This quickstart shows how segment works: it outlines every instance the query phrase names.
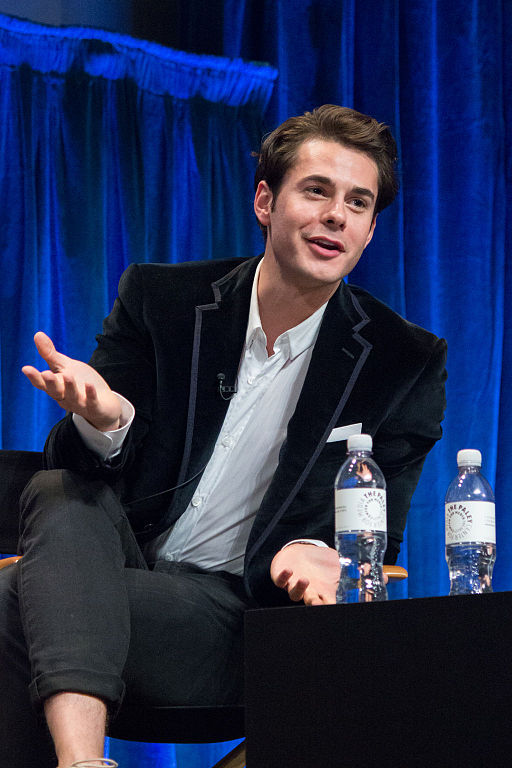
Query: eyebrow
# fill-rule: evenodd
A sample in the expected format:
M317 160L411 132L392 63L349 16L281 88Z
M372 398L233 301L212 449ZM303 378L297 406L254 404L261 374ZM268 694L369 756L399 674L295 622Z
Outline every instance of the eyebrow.
M335 186L331 178L316 174L311 174L313 175L308 176L303 179L303 182L317 182L326 185L331 186ZM371 201L375 200L375 195L370 189L356 186L351 189L351 194L355 194L361 196L367 197Z
M372 202L375 198L375 197L374 193L369 189L360 187L354 187L351 191L355 194L362 196L368 197Z

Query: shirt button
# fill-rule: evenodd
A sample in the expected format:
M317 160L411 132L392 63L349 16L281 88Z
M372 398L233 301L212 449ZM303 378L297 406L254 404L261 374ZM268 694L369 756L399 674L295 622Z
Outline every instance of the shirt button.
M225 436L224 436L221 442L224 447L231 447L233 443L233 438L229 435Z
M197 495L192 498L191 503L193 507L197 507L201 505L202 501L201 496Z
M247 378L247 382L249 385L253 385L255 380L255 377L253 376L248 376Z

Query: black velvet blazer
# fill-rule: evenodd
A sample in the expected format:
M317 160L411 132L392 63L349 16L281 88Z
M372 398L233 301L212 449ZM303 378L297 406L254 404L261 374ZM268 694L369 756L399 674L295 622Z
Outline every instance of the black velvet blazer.
M225 373L225 382L234 383L243 349L256 259L198 262L171 265L152 264L132 265L123 273L113 310L107 318L91 361L113 388L133 402L137 413L121 454L111 462L102 462L83 445L69 415L55 426L46 442L45 459L47 468L68 468L112 484L125 504L134 529L141 542L149 540L174 522L184 512L213 450L229 404L219 395L217 373ZM300 537L319 538L333 546L334 515L333 486L337 471L346 457L346 441L326 442L334 427L362 422L362 431L373 436L375 458L386 476L388 507L388 548L385 562L396 561L411 499L427 453L440 437L445 403L444 393L446 342L408 322L362 289L342 283L328 303L297 407L289 423L278 466L255 519L246 550L245 581L248 592L259 604L287 603L287 594L272 585L269 574L271 559L284 543ZM175 491L154 495L179 485Z

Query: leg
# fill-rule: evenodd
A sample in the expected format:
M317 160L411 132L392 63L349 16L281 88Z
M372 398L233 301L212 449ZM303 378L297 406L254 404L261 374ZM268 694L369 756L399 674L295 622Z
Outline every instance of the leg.
M249 605L241 578L223 573L205 572L191 566L168 563L158 563L154 571L146 572L130 569L125 571L131 616L131 638L127 661L123 674L126 685L126 700L162 706L237 704L243 700L243 614Z
M117 707L124 689L121 671L128 687L128 697L154 704L172 705L234 703L240 701L242 693L242 616L247 605L240 579L224 574L209 574L193 568L161 564L168 572L144 570L145 564L117 500L110 489L102 484L87 483L67 472L42 472L28 487L24 497L23 561L7 570L19 575L18 583L10 584L10 610L0 617L0 643L4 637L6 658L14 659L12 636L21 634L18 651L20 673L13 676L0 668L2 692L17 703L0 725L7 738L0 741L0 753L11 768L50 768L56 765L44 731L37 731L26 688L29 681L31 698L37 709L47 700L54 734L63 756L74 740L66 735L66 720L54 706L51 698L62 692L79 692ZM104 727L91 717L87 732L93 739ZM98 757L73 753L75 759ZM26 661L27 649L30 657L31 669ZM24 631L19 630L21 613Z
M58 758L59 767L65 768L76 761L96 757L102 757L104 750L104 741L106 733L106 726L107 710L105 702L95 697L73 692L62 692L53 695L45 701L44 706L45 717L53 740Z
M129 642L129 609L123 573L126 564L145 567L144 561L130 532L122 507L110 488L103 483L86 481L67 471L39 472L24 492L22 502L20 548L24 558L18 563L20 610L33 672L30 693L36 707L50 695L64 690L78 691L117 703L122 697L124 686L120 678ZM94 669L90 665L91 648L94 654Z
M30 665L19 610L17 588L17 564L0 571L0 688L2 699L0 721L0 765L24 768L48 768L58 765L53 744L43 719L37 716L30 703L28 692L31 676Z
M129 607L122 573L125 563L145 567L144 561L133 538L121 507L110 488L101 483L86 483L69 472L40 472L28 486L23 498L21 547L25 558L10 570L19 575L16 589L10 584L9 602L16 600L17 608L5 615L6 634L9 638L21 614L24 636L31 664L29 674L25 660L23 684L19 675L0 687L5 691L16 687L15 700L20 701L25 697L28 708L27 677L32 701L39 712L45 700L53 730L65 760L70 740L65 731L70 727L62 713L62 698L53 700L54 695L64 691L85 693L82 703L91 704L91 697L104 708L103 700L117 706L124 689L120 675L127 652L129 635ZM11 745L6 766L55 766L55 760L45 762L38 753L40 744L20 728L16 711L8 712L2 724ZM99 734L98 712L94 712L90 737L102 743L103 723ZM77 754L73 759L99 757L100 753Z

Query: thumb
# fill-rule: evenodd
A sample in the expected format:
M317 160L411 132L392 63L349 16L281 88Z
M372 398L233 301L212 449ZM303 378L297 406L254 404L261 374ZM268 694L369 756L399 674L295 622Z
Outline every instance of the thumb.
M56 349L53 342L49 336L42 331L38 331L34 336L34 340L37 350L40 355L47 363L50 369L54 372L58 371L64 361L65 357L60 353Z

